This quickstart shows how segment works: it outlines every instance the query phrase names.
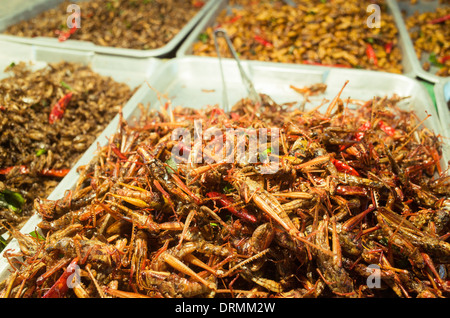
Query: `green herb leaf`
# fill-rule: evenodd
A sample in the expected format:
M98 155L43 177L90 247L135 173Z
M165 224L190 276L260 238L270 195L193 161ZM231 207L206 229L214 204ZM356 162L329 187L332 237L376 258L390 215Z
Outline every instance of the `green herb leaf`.
M429 57L429 61L435 66L441 67L445 66L443 64L439 62L435 53L431 53Z
M109 3L106 3L106 6L107 10L112 11L114 10L113 4L111 2L107 2Z
M166 168L167 172L171 174L176 172L178 169L177 164L173 158L171 157L165 162L166 164Z
M46 149L42 148L40 150L39 148L36 152L36 155L37 157L42 155L46 153L47 151Z
M2 237L0 235L0 252L3 251L3 250L6 246L6 240Z
M30 232L29 234L33 237L39 240L40 241L45 241L45 237L44 237L41 235L35 230L35 231Z
M16 65L15 62L12 62L9 66L9 68L11 68L15 66Z
M261 162L266 162L268 159L269 154L273 151L272 150L270 147L266 149L262 152L260 152L259 157Z
M2 251L6 246L6 241L1 235L0 237L0 251Z
M12 211L16 213L20 213L22 205L25 203L25 200L20 193L12 191L6 189L1 192L0 193L0 206L7 208Z
M233 187L229 184L228 184L223 188L223 192L227 194L227 193L231 193L233 191Z
M198 37L199 40L203 43L207 43L207 42L209 39L209 35L206 33L200 33Z
M67 89L72 90L72 89L68 84L63 81L60 82L62 83L60 83L62 87L66 88Z

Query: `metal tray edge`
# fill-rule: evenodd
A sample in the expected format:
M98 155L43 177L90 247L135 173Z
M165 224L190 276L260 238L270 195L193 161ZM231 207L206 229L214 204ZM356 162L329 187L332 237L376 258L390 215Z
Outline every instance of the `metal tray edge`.
M450 111L448 107L444 92L445 87L448 86L450 91L450 79L440 81L434 86L434 90L436 99L436 104L443 132L446 139L446 143L450 143Z

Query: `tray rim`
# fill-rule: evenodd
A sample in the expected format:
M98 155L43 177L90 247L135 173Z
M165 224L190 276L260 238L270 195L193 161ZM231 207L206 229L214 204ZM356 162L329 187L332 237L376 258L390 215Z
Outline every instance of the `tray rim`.
M445 137L450 144L450 110L447 105L447 101L445 100L444 91L444 87L449 86L450 90L450 78L440 81L434 85L434 91L436 99L436 105L438 113L439 118L441 123L441 128Z

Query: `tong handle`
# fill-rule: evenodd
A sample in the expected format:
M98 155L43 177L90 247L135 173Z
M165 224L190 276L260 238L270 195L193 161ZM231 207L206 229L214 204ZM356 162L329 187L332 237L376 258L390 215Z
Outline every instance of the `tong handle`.
M225 110L228 111L228 99L226 91L226 87L220 52L217 40L217 37L222 37L226 40L227 46L233 57L237 63L241 76L242 80L245 85L250 99L257 103L261 104L261 99L259 95L256 91L252 82L247 75L244 70L242 66L235 50L229 37L227 33L224 29L219 28L214 31L214 39L216 51L219 58L221 71L222 80L224 88L224 104L226 108Z

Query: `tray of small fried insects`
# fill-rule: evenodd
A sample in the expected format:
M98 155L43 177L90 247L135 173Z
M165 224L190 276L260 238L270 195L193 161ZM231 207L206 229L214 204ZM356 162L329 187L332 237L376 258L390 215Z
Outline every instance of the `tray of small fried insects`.
M50 199L35 198L35 214L22 231L11 231L18 241L3 253L0 289L1 297L143 297L214 297L218 298L245 297L447 297L450 245L447 241L449 226L448 149L439 138L440 124L427 91L415 80L402 75L371 71L251 61L243 61L242 66L259 94L251 97L245 89L234 60L223 60L224 90L218 60L199 57L182 57L165 62L148 82L133 112L123 115L106 138L97 139L98 149L85 154L78 178L66 180L66 194L62 189ZM40 236L33 238L25 233L36 229ZM226 92L228 104L222 97Z
M149 72L156 68L158 61L137 61L133 63L112 57L78 54L66 55L65 60L61 61L62 52L50 50L32 50L31 46L1 42L5 52L0 53L0 129L0 221L5 227L9 225L20 228L33 213L33 202L36 197L47 197L69 172L76 162L125 105L145 79L144 69ZM2 236L0 250L4 248L6 238ZM7 232L2 225L1 234Z
M213 35L214 30L219 27L225 29L229 35L237 52L242 59L301 64L322 65L333 67L367 69L412 75L412 69L406 55L403 40L398 33L396 22L391 14L391 1L377 1L376 4L368 1L304 1L300 0L284 1L223 0L221 4L210 11L191 33L177 51L177 56L193 55L202 56L217 56ZM222 56L229 57L225 44L220 38L218 45Z
M119 55L133 57L165 57L171 54L210 8L215 5L213 0L140 0L133 1L123 0L92 0L74 1L52 0L28 1L26 5L15 7L0 17L0 38L4 40L75 50L93 51L99 53Z
M445 136L449 141L450 135L450 79L444 80L438 82L434 87L434 91L436 99L436 105L441 124Z
M420 0L416 1L404 0L400 0L394 3L395 16L399 24L399 31L405 39L407 50L409 56L415 73L420 77L430 82L435 83L450 76L450 2L447 0Z

